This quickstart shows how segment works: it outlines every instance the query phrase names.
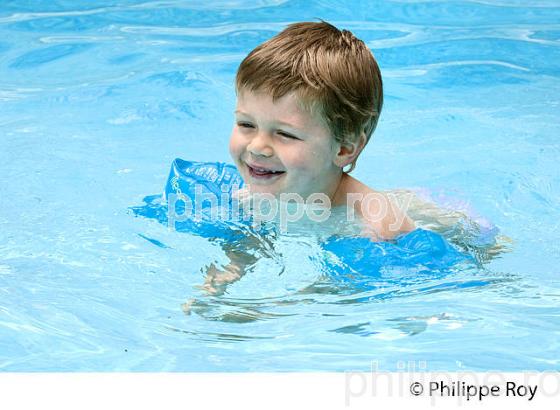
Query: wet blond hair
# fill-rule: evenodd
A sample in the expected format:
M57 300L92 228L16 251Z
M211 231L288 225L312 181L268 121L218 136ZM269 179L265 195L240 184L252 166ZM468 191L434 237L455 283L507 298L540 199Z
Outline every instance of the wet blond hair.
M303 22L292 24L275 36L258 46L241 62L236 75L236 92L247 90L255 92L264 92L270 95L274 101L291 92L296 92L304 107L311 112L318 112L336 140L341 143L357 141L361 133L364 131L367 144L377 124L383 103L383 90L380 70L372 53L363 41L359 40L348 30L341 30L322 20L321 22ZM349 173L355 168L357 156L350 165Z

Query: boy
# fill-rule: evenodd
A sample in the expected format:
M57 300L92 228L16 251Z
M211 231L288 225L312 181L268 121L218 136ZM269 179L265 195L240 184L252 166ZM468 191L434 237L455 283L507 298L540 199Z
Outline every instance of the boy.
M230 152L250 194L271 194L277 197L283 194L297 194L305 200L315 194L323 194L332 207L349 206L364 222L364 234L377 241L390 239L415 229L415 225L409 217L389 200L386 194L372 190L348 174L355 166L357 159L376 127L383 101L382 82L379 68L367 46L348 31L341 31L326 22L304 22L290 25L282 32L254 49L241 63L236 78L237 106L235 112L236 118L230 142ZM213 263L206 270L205 290L212 294L224 293L226 285L238 279L257 262L258 256L243 251L246 246L231 244L223 247L231 262L219 270ZM195 300L183 305L185 312L189 313Z
M236 119L230 142L230 152L239 171L250 192L278 196L285 194L297 194L305 200L312 194L323 194L332 207L349 206L364 220L364 234L375 240L387 240L415 229L414 223L381 192L376 192L349 175L354 168L358 157L375 129L383 102L382 83L379 67L367 46L348 31L341 31L326 22L303 22L289 25L285 30L256 48L242 61L236 76L237 107L235 113ZM351 167L346 173L342 170L347 166Z

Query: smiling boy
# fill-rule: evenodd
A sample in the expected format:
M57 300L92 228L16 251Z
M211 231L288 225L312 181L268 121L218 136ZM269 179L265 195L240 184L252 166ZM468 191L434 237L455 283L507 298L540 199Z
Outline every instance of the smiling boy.
M230 153L250 193L266 193L278 196L284 193L298 194L305 200L312 194L324 194L332 207L347 206L354 210L364 221L364 234L375 240L387 240L415 229L414 223L384 193L373 190L349 175L354 168L358 157L369 140L377 124L383 101L382 81L379 68L371 52L364 43L347 30L340 30L325 22L303 22L290 25L279 34L254 49L241 63L236 76L237 106L235 112L236 119L230 142Z

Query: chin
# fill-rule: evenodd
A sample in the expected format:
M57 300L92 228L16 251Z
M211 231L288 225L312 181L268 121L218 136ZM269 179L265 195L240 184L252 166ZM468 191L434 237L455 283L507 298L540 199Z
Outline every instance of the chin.
M276 189L271 188L271 187L253 184L246 184L249 188L249 192L255 194L270 194L276 197L278 196L280 192Z

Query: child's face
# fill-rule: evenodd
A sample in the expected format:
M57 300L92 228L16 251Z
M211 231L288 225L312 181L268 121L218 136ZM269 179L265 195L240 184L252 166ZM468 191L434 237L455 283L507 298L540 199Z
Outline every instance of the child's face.
M230 153L244 181L250 188L251 192L278 194L283 193L297 193L305 199L312 193L321 192L332 198L340 181L341 169L335 162L340 146L333 138L328 128L321 120L304 109L298 103L298 97L293 93L287 94L274 103L268 94L247 91L239 91L235 114L235 122L230 141Z

